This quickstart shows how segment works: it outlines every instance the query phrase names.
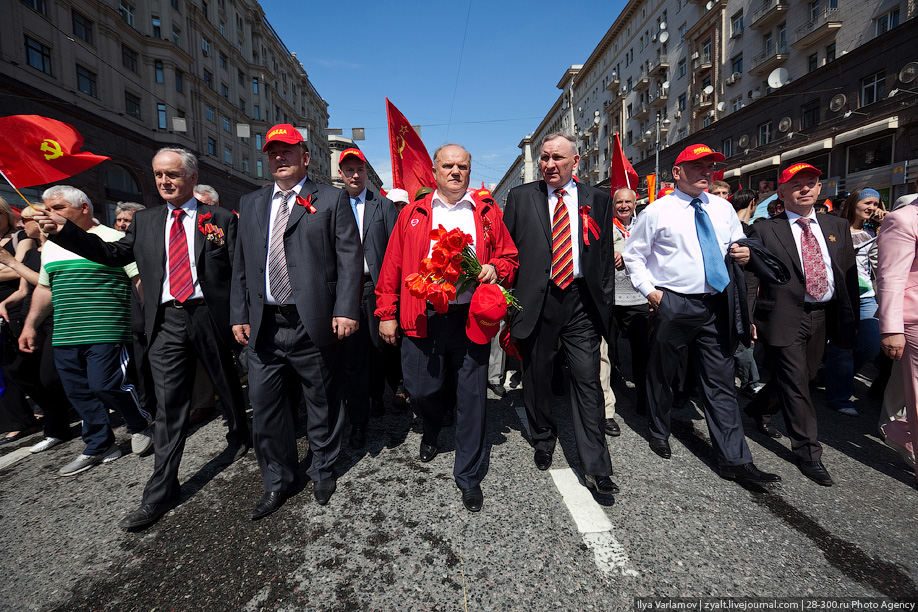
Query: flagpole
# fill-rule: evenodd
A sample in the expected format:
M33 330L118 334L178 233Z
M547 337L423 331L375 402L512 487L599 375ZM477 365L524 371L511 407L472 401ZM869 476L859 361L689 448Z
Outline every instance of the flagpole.
M28 207L33 209L34 211L38 212L34 207L16 187L10 180L0 168L0 173L7 182L26 203Z

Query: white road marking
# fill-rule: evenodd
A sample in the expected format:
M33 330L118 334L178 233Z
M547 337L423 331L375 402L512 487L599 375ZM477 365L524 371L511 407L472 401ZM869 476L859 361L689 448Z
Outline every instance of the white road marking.
M7 454L0 458L0 469L3 469L13 464L30 455L30 447L23 447Z

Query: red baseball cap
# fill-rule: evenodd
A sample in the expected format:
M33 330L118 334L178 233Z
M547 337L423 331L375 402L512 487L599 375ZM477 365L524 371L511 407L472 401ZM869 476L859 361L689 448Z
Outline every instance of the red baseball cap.
M500 331L500 323L505 317L507 313L507 302L500 287L495 284L483 284L478 287L473 296L470 305L469 315L466 322L466 333L468 338L478 344L487 344Z
M303 141L302 135L292 124L279 124L274 126L268 131L262 151L266 153L269 143L276 141L283 142L289 144L296 144Z
M365 163L368 162L367 161L363 153L357 148L352 147L342 151L339 157L339 164L341 164L346 158L351 156L356 157Z
M673 193L674 189L675 188L669 187L665 187L658 192L655 199L659 199L671 193Z
M723 154L713 151L709 146L701 144L687 146L680 154L673 165L678 165L684 162L697 160L706 157L713 156L715 162L721 162L726 160Z
M493 196L489 190L485 188L481 188L477 189L469 189L468 192L477 205L488 201L493 204L494 200Z
M817 168L807 163L798 163L790 166L783 171L780 176L778 181L778 185L788 182L792 178L798 173L802 171L813 172L818 176L822 176L822 172Z

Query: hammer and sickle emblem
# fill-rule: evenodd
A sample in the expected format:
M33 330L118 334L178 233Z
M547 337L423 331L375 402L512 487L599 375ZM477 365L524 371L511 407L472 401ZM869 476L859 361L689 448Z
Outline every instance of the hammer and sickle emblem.
M58 142L50 139L45 139L40 146L40 150L44 152L45 159L51 161L64 155Z

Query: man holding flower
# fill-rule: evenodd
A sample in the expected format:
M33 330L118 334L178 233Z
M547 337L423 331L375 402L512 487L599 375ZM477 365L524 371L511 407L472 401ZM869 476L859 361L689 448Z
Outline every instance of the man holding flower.
M477 204L468 193L471 155L460 145L449 144L439 147L433 156L436 191L402 210L390 239L376 290L380 337L394 346L400 327L407 339L402 346L402 366L406 388L424 424L419 456L421 462L430 462L438 453L438 436L445 412L453 408L442 403L444 381L448 378L456 381L457 408L454 476L466 509L476 513L484 501L480 486L487 455L485 441L485 411L489 346L472 341L466 331L473 294L478 284L512 284L517 266L517 251L503 223L500 211L494 204ZM453 377L446 377L447 368L453 371Z

